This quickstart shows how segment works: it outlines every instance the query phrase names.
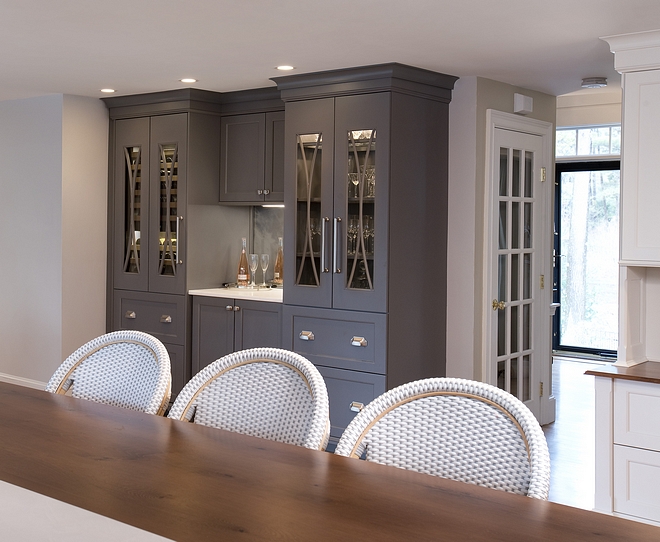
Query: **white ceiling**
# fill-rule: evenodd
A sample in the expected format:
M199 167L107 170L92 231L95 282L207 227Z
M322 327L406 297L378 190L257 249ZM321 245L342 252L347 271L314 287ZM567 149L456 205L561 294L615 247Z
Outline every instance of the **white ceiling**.
M270 77L282 75L274 66L291 63L301 73L395 61L457 76L480 76L556 95L577 91L583 77L603 76L618 87L619 81L608 45L600 36L660 29L660 0L226 0L0 0L0 100L58 93L100 97L100 88L114 87L119 95L165 90L184 86L178 79L195 76L197 88L222 91L271 86Z

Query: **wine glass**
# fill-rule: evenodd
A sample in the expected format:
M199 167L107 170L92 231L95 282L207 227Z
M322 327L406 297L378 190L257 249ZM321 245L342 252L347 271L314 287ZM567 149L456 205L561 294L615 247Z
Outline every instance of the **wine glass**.
M262 287L266 287L266 271L269 265L269 254L261 254L261 258L260 261L261 267L263 274L263 280Z
M249 288L256 288L255 279L256 275L256 271L259 265L259 254L249 254L249 267L251 271L252 275L252 281Z

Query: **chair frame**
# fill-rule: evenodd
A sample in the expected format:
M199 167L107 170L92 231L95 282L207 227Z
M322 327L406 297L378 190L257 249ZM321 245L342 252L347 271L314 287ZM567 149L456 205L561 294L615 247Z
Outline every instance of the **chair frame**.
M257 363L266 363L282 365L294 371L303 379L314 401L314 411L312 415L312 422L309 433L303 446L312 449L325 450L329 439L330 430L329 407L327 391L323 378L313 364L301 355L284 349L263 347L244 350L228 354L206 366L191 379L177 397L168 415L169 418L193 423L195 401L211 383L221 376L236 368Z
M470 380L451 378L431 378L405 384L386 392L369 403L352 421L342 435L334 454L360 459L365 449L364 439L371 429L390 412L403 405L423 398L437 396L457 396L472 400L477 400L496 408L510 419L520 433L526 448L530 465L530 480L527 496L534 498L546 500L549 492L550 470L550 458L544 434L533 414L522 402L512 395L491 385Z
M107 347L114 344L136 344L149 350L158 364L158 379L153 393L145 410L146 413L163 416L168 406L171 395L171 368L169 355L164 345L157 339L151 335L140 331L122 330L102 335L84 344L69 356L57 369L45 387L45 391L56 394L67 395L75 384L71 377L75 370L94 354Z

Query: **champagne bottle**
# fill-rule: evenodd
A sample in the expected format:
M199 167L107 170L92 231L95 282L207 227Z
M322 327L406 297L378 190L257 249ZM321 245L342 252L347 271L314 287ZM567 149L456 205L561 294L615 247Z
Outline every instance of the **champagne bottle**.
M241 254L239 260L237 276L237 287L242 288L247 288L250 278L249 268L247 260L246 251L246 238L242 238L242 249Z
M274 277L273 282L277 284L283 284L283 241L282 237L278 237L278 249L275 261L274 268Z

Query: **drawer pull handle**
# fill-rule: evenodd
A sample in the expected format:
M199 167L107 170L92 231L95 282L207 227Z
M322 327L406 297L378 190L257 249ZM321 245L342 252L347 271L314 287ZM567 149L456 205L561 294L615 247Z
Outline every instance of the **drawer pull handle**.
M314 341L315 337L313 332L309 331L301 331L299 337L301 340L310 341Z
M354 401L352 401L349 407L352 412L359 412L364 408L364 404L360 402Z
M162 315L160 318L160 322L163 323L168 323L168 324L172 322L172 317L169 315Z
M366 347L368 344L367 340L363 337L354 336L351 341L351 345L357 347Z
M126 319L136 319L136 313L133 311L129 311L126 311L125 316Z

